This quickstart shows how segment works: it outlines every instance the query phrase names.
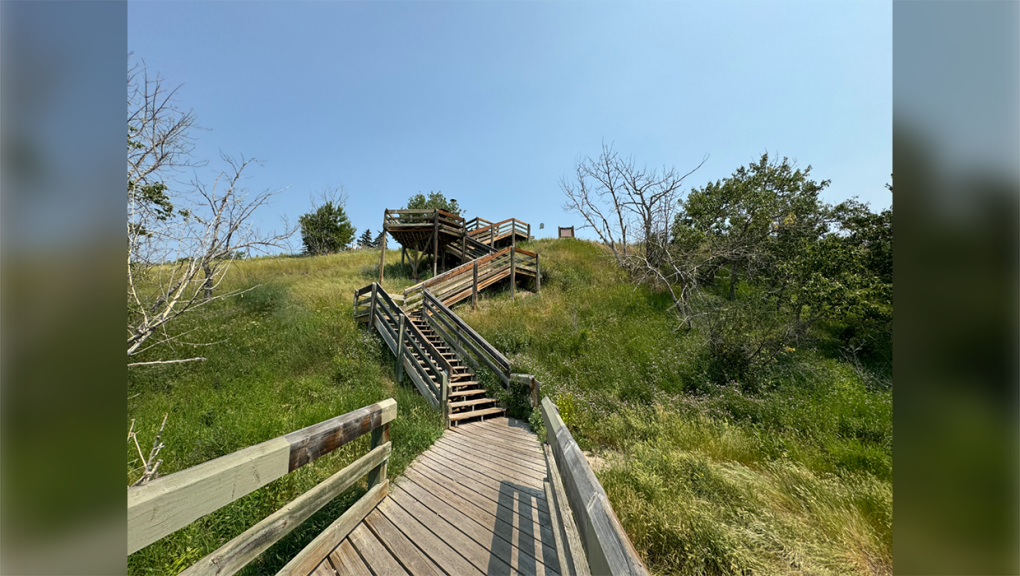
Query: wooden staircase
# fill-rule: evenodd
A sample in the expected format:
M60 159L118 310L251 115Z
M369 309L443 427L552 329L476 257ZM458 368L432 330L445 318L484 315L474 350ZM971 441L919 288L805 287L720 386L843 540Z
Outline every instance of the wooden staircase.
M452 373L450 377L449 408L449 420L452 425L477 419L483 420L487 417L504 416L505 410L497 405L497 400L487 397L485 389L478 381L475 373L443 339L432 329L420 310L408 317L415 326L452 367ZM415 361L424 366L425 360L417 358L418 354L412 350Z

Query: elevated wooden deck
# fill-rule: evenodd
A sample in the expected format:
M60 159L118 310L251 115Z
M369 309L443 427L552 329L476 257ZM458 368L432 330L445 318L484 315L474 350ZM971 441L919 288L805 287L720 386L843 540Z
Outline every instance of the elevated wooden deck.
M311 575L330 576L335 574L432 576L493 574L558 575L560 565L544 489L547 472L543 448L525 423L513 419L499 418L449 429L435 445L416 459L392 486L389 495L345 538L317 564Z

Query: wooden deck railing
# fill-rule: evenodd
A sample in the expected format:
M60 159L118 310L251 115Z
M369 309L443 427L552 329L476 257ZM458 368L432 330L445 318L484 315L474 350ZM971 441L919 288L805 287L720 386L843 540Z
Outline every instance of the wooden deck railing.
M530 239L530 224L513 218L495 223L489 223L485 226L477 225L473 228L467 227L469 237L473 238L481 242L492 246L496 241L509 236L523 235L526 239Z
M128 555L158 540L371 431L371 447L368 453L230 541L186 570L182 574L227 576L235 573L364 476L368 476L369 491L287 564L281 573L299 572L312 562L322 561L317 552L335 547L388 493L387 465L390 454L389 423L397 417L396 400L389 399L157 479L140 486L127 488Z
M549 482L546 487L551 519L555 525L554 534L563 569L563 576L572 575L605 574L647 576L649 572L642 562L616 516L604 490L589 466L582 452L561 419L555 404L547 397L541 401L541 410L549 445L545 447Z
M503 381L505 387L510 383L511 367L510 361L430 292L426 289L423 293L423 305L426 317L433 330L466 361L478 371L483 363Z
M511 246L459 266L432 278L407 288L403 291L404 307L409 312L415 310L421 306L424 291L428 290L447 305L451 305L468 297L472 297L473 305L476 300L478 291L505 278L511 279L511 298L515 297L516 287L516 276L519 271L536 278L536 292L541 290L539 254Z
M395 372L398 383L405 371L423 396L444 415L448 414L449 380L454 371L451 364L406 316L405 312L376 282L356 291L354 304L356 320L366 321L377 330L396 358ZM424 365L417 362L410 352L414 351L423 359Z

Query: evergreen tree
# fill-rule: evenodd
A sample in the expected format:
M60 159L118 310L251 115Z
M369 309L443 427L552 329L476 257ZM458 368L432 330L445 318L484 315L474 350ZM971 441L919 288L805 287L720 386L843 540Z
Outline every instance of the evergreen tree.
M369 228L364 231L359 240L360 247L368 249L376 247L376 245L373 241L371 233Z

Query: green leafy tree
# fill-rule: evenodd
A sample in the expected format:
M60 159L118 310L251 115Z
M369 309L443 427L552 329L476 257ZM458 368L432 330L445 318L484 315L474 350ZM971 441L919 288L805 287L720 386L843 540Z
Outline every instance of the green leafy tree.
M378 247L382 246L383 238L385 231L381 230L374 238L373 243L373 247Z
M359 246L362 248L373 248L377 246L373 241L373 237L370 231L370 229L366 229L360 237L359 240Z
M355 237L356 231L345 212L346 196L342 188L330 190L322 195L322 203L317 207L313 201L313 211L299 217L299 221L303 246L306 253L313 255L335 253L346 249Z
M423 194L419 193L409 198L407 205L404 209L438 209L446 211L458 216L462 216L462 210L456 200L449 200L440 192L430 192L427 197Z

